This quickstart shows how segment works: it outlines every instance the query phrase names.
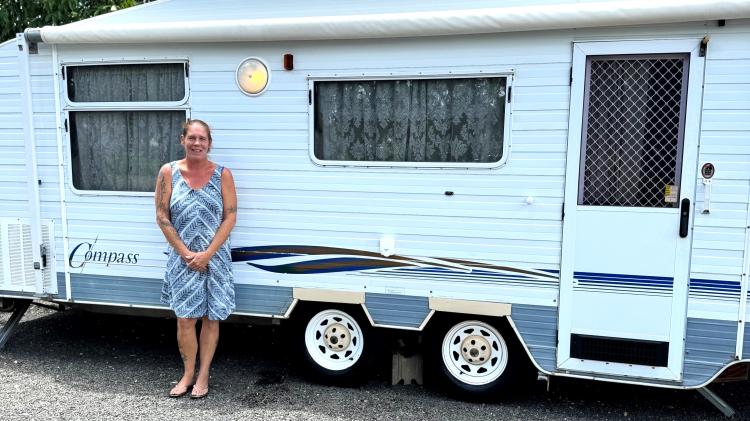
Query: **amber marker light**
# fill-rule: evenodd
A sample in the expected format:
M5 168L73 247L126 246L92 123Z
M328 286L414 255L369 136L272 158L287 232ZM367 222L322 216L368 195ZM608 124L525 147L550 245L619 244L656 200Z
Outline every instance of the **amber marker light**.
M236 82L241 91L247 95L252 96L256 96L262 94L266 89L270 81L270 73L266 64L259 58L251 57L242 61L238 67L236 73Z

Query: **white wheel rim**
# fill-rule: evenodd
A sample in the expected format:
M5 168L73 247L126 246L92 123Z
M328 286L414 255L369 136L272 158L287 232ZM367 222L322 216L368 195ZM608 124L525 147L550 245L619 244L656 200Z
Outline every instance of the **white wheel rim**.
M486 385L498 379L506 369L508 358L508 350L507 345L502 336L495 328L488 324L480 321L464 321L452 327L446 334L442 343L442 356L443 362L449 373L458 380L469 385Z
M342 311L336 310L324 310L311 318L305 329L305 345L308 353L319 366L332 371L338 371L347 369L355 365L362 355L364 340L362 330L354 318Z

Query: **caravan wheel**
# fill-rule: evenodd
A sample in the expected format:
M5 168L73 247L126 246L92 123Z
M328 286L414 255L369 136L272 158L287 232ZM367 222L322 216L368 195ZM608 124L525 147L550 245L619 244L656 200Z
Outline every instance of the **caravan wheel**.
M502 321L465 320L459 321L454 319L438 324L432 331L431 339L427 343L432 349L427 351L428 364L437 364L441 369L427 370L436 373L436 378L430 379L433 384L445 389L451 394L466 399L502 398L507 394L520 388L534 375L529 369L530 365L518 346L512 333Z
M11 298L0 298L0 312L13 312L15 309L17 304L15 299Z
M366 337L369 331L369 326L361 322L349 312L339 309L327 309L316 312L307 313L302 324L302 336L304 340L304 359L307 363L307 368L315 375L315 379L330 382L349 382L359 379L365 365L364 361L367 356Z

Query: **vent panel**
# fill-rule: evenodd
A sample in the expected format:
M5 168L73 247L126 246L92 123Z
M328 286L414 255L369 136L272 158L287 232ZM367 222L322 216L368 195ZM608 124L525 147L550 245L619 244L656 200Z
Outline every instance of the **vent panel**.
M650 366L667 367L668 363L669 342L650 341L571 334L571 357L580 359Z

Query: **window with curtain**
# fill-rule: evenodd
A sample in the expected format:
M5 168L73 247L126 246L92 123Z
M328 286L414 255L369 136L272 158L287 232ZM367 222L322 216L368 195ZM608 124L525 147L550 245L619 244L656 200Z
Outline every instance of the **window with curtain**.
M174 106L175 102L182 102L186 96L184 63L166 63L158 64L99 65L71 66L66 67L67 92L69 101L74 104L69 110L69 126L73 185L77 190L131 192L153 192L156 174L162 164L182 157L183 152L179 142L181 127L187 116L187 110ZM105 103L117 103L110 106Z
M314 155L318 160L333 161L381 162L403 162L424 165L448 163L471 164L483 164L500 162L503 152L507 77L482 77L476 78L423 79L343 81L319 81L314 83Z

